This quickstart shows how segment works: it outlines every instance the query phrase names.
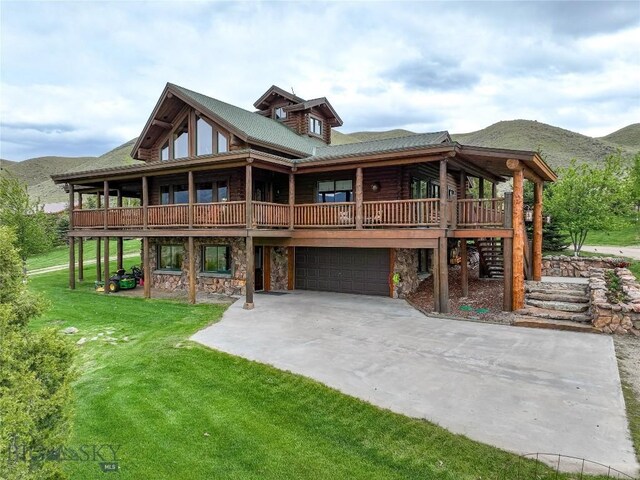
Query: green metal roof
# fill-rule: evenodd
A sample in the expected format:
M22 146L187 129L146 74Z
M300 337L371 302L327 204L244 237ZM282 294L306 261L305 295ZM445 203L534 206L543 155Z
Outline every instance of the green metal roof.
M319 139L300 135L278 121L255 113L173 84L167 84L174 90L201 106L207 111L220 119L234 129L243 133L249 142L254 141L258 143L270 145L299 153L301 157L311 155L315 148L326 145Z
M447 131L411 135L377 140L360 142L340 145L324 145L315 149L311 156L304 158L295 160L296 163L336 158L404 150L437 145L451 142L451 137Z

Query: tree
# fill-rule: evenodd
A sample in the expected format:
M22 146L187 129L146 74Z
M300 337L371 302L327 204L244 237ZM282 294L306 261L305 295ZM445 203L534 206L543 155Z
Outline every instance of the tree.
M621 153L608 156L602 168L598 168L588 164L577 165L574 159L568 168L559 170L559 180L546 189L545 202L545 209L569 235L574 251L574 256L578 255L589 231L617 228L626 223L630 208L630 200Z
M41 298L30 293L24 281L20 256L16 247L17 239L12 230L0 225L0 477L30 480L66 478L62 472L60 462L43 461L43 454L61 448L68 437L71 393L70 384L72 378L71 367L74 355L74 347L55 331L49 329L34 331L28 327L29 320L41 313L46 305Z
M567 235L563 234L556 220L550 216L550 221L543 222L542 229L542 250L546 252L562 252L568 247L567 239ZM533 210L534 202L534 190L532 182L525 182L524 187L524 205ZM527 223L526 226L527 233L530 240L533 238L533 223ZM543 214L546 213L547 207L543 204L544 209Z
M631 199L635 207L636 211L636 219L640 211L640 153L637 153L633 159L631 168L629 172L629 187Z
M8 175L2 175L0 179L0 224L12 228L16 236L16 243L24 268L28 257L48 251L52 245L52 238L47 219L42 207L36 201L32 201L29 197L26 184Z

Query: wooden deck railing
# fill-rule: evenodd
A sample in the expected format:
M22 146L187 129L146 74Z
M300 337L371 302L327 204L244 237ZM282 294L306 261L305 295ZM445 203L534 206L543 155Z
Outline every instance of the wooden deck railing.
M430 199L420 199L370 202L363 202L363 225L367 227L384 226L404 227L427 226L435 226L439 224L440 214L440 203L439 199L428 198Z
M181 227L188 226L189 220L189 207L185 204L179 204L175 205L158 205L148 206L148 225L155 227L165 227L179 226Z
M143 207L116 207L114 208L109 208L107 218L109 227L121 227L125 228L134 227L141 227L143 224Z
M73 222L74 228L104 228L104 209L82 209L80 210L73 210Z
M498 226L502 226L504 221L504 198L494 198L492 199L470 199L458 200L458 220L457 225L460 227L475 227Z
M355 226L355 202L337 202L335 203L301 204L294 206L294 226L305 228L320 228L324 227L337 228L346 228Z
M440 223L440 199L423 199L362 202L362 224L363 228L388 227L392 228L437 227ZM505 202L503 198L488 199L466 199L450 203L448 223L456 228L476 228L499 227L504 226ZM293 216L295 228L356 228L356 202L334 203L294 205ZM232 227L246 228L246 205L244 201L199 203L193 205L193 226L197 228ZM286 204L252 201L253 224L254 228L286 228L290 226L290 206ZM176 227L181 228L189 226L189 206L185 204L147 206L148 224L150 228ZM107 228L143 228L143 207L118 207L107 210ZM73 212L73 228L105 228L105 209L80 209ZM458 213L455 223L453 216Z
M258 227L289 227L289 214L290 210L288 204L282 204L267 202L253 201L253 223Z
M234 201L232 202L204 203L194 204L194 226L199 227L211 227L220 226L231 227L246 226L246 210L244 201Z

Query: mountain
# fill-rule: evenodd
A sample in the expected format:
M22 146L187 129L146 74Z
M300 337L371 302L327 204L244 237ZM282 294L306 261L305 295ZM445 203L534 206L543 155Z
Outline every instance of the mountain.
M453 139L463 144L535 151L540 151L549 165L555 169L568 165L569 161L573 158L580 162L599 163L608 155L620 149L627 158L640 152L640 124L633 124L600 138L594 138L564 129L535 121L524 120L500 121L482 130L460 134L452 134ZM43 203L63 202L68 199L61 187L51 182L50 175L58 173L111 167L139 163L128 155L136 139L132 140L98 157L82 157L78 158L58 157L41 157L18 162L2 161L2 172L8 172L26 182L29 188L29 193ZM387 130L389 131L343 133L336 130L332 130L332 144L336 145L411 135L415 132L401 129Z

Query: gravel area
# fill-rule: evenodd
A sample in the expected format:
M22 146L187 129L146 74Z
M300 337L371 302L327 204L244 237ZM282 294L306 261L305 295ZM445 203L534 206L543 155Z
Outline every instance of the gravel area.
M482 322L507 324L511 323L512 313L502 312L503 296L503 279L478 279L478 268L469 268L469 297L462 297L459 266L451 266L449 270L449 301L450 313L446 317L454 317ZM421 282L417 290L407 298L410 303L424 313L433 314L433 278L430 277Z
M623 380L630 385L633 390L636 397L640 400L640 338L629 335L625 336L615 335L613 337L621 375Z

